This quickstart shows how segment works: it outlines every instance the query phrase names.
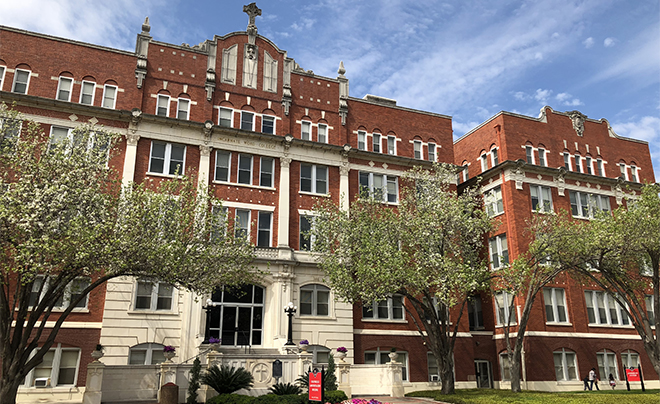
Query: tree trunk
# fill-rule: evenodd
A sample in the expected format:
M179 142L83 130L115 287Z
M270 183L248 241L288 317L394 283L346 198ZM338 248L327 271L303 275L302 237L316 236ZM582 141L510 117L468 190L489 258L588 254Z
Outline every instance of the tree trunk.
M515 347L513 355L514 359L511 362L510 375L511 373L511 392L521 392L521 380L520 376L521 366L521 353L518 348L518 344L516 344L516 349Z
M0 404L15 404L16 400L17 392L21 381L7 379L7 375L2 374L2 380L0 380Z
M452 368L450 367L441 366L440 370L440 374L442 386L442 391L441 389L442 394L454 394L455 390L454 377Z

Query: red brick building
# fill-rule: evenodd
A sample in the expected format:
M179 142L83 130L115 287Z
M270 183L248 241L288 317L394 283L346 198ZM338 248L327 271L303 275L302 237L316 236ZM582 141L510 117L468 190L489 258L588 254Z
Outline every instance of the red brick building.
M0 26L0 101L10 104L41 125L47 134L65 133L82 122L96 123L125 135L110 163L125 183L176 180L177 173L199 174L199 184L208 186L257 247L258 266L269 273L262 285L255 285L253 301L245 304L214 293L211 333L221 337L228 353L248 345L256 354L280 350L286 339L286 319L281 306L292 300L300 309L294 319L294 339L310 339L314 363L323 363L331 350L347 345L353 364L383 364L391 347L396 347L404 364L404 385L407 391L437 386L437 367L396 296L381 304L384 309L368 313L337 301L307 251L310 241L301 236L316 198L329 198L346 208L361 186L383 190L383 204L398 204L398 176L415 165L447 162L466 167L461 181L481 175L484 193L495 195L495 210L503 225L492 237L494 247L514 258L525 247L519 237L532 210L549 202L552 209L571 209L571 202L582 213L581 195L598 195L597 202L614 209L621 201L626 184L638 188L643 181L654 181L648 146L644 142L617 137L607 123L545 108L539 119L502 112L454 142L450 117L398 106L397 101L375 96L351 97L343 63L336 78L322 77L305 70L267 38L259 35L252 15L246 31L215 37L195 46L166 44L151 38L148 19L137 36L136 51L131 52ZM58 348L78 351L75 382L61 387L84 386L89 353L99 341L106 347L106 364L157 364L156 351L164 345L174 345L185 359L198 354L206 328L202 299L194 300L185 292L159 287L145 291L138 280L119 280L92 294L86 309L72 316L56 341ZM525 378L532 388L553 390L582 388L578 378L600 358L608 362L613 356L620 370L622 355L637 354L648 378L656 378L632 326L588 323L584 289L559 277L550 294L565 298L566 321L548 321L540 297L534 309L525 350ZM503 378L499 354L503 348L498 314L491 296L483 296L463 318L454 357L458 387L497 387ZM557 351L577 358L577 380L558 381L552 368ZM29 377L23 390L27 395L34 387Z

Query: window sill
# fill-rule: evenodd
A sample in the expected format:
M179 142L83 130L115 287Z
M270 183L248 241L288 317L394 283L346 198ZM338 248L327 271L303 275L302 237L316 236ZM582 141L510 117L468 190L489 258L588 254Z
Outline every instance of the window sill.
M146 175L151 176L166 178L177 179L183 179L184 176L182 175L174 175L159 173L151 172L147 172Z
M588 324L588 327L601 328L610 328L629 329L634 329L634 325L620 325L600 324L590 324L592 323Z
M504 328L506 326L502 324L499 324L495 326L496 329L500 328ZM517 323L512 323L508 325L512 327L517 326Z
M488 214L489 218L494 218L502 215L506 212L503 211L502 212L491 214L493 215L489 215Z
M331 195L327 193L323 194L311 192L303 191L299 191L299 194L302 195L308 195L318 197L324 197L329 198Z
M546 322L545 324L549 326L573 326L572 323L568 322Z
M305 314L306 315L299 315L297 318L301 320L322 321L337 321L337 318L334 316L309 315Z
M403 319L376 319L362 318L361 322L372 323L393 323L408 324L407 320Z
M213 180L211 184L218 185L234 186L241 187L259 189L272 191L276 191L276 187L267 187L258 185L246 184L230 182Z
M127 314L132 315L158 315L173 316L177 316L180 314L179 313L169 310L138 310L132 309L127 311Z
M19 386L19 392L27 392L25 393L31 392L69 392L73 389L78 390L78 386L74 384L70 385L66 385L50 386L45 387L25 386Z

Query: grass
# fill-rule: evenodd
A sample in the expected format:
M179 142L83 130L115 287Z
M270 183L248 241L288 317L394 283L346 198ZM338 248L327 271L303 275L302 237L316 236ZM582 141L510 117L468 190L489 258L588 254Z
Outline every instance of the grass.
M526 391L519 393L513 393L509 390L481 389L468 389L464 390L458 390L452 395L443 395L437 390L411 392L405 396L414 397L428 397L440 401L456 404L532 404L536 403L551 404L624 404L628 403L641 404L660 404L660 390L648 390L644 392L637 390L630 391L622 390L614 390L567 392L548 392Z

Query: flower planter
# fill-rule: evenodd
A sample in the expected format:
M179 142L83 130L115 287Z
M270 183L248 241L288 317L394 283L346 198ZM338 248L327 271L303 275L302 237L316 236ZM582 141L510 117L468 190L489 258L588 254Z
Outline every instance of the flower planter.
M166 362L172 362L172 358L176 355L176 353L172 351L165 351L164 354L165 359L166 357Z
M343 352L336 352L335 357L339 359L342 362L344 362L344 360L347 355L347 353Z

